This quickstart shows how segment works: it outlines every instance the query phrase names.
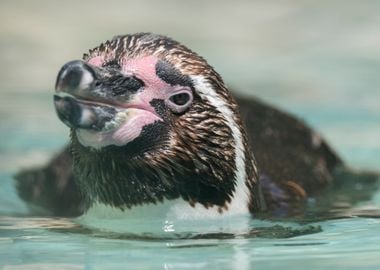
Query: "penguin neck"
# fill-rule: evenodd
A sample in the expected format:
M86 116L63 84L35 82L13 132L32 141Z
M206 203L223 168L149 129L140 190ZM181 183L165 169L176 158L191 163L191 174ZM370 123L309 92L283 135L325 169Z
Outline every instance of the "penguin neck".
M223 182L219 183L220 179L214 179L209 169L199 170L193 160L176 159L175 154L170 160L172 164L162 164L154 160L154 156L147 156L142 159L126 159L122 148L118 147L108 149L104 151L85 149L73 140L74 175L79 187L86 198L89 206L95 203L101 203L121 209L126 209L145 204L159 204L166 200L181 198L193 207L198 204L205 208L215 207L220 212L229 211L231 207L245 207L249 192L245 179L236 177L227 167L218 173L224 176ZM233 203L237 197L240 203Z

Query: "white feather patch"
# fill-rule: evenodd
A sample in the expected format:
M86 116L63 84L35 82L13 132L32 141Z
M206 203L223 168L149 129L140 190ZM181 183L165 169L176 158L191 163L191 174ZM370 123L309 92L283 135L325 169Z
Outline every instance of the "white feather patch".
M235 160L236 170L235 172L236 184L235 192L227 212L239 214L249 213L248 205L249 201L249 194L250 192L246 184L245 155L242 135L239 126L234 119L234 113L225 102L205 79L204 76L191 76L195 87L201 98L207 100L225 117L227 124L231 130L235 144Z

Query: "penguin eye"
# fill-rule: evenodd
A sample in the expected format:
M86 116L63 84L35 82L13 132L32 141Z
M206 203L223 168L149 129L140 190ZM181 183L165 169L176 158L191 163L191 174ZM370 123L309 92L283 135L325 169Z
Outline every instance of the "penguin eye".
M185 111L185 110L189 108L193 100L193 96L191 90L183 90L181 91L176 93L172 95L166 100L166 104L173 112L177 113L181 113Z
M176 104L176 105L181 106L185 105L190 99L190 97L188 93L180 93L175 95L174 95L170 97L170 100Z

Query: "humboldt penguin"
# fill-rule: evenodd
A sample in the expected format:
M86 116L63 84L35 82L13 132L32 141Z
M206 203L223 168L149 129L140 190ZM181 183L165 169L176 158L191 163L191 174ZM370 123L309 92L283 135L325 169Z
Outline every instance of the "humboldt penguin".
M48 210L50 214L64 216L77 216L100 204L126 212L145 205L154 207L166 203L181 203L196 211L202 211L206 215L219 216L249 213L256 217L277 217L303 214L308 207L332 207L340 197L350 203L364 199L368 199L377 177L370 174L360 174L350 171L322 137L300 120L257 99L233 97L220 75L202 57L173 39L150 33L139 33L128 35L118 36L89 51L81 60L70 61L62 67L58 74L55 88L54 103L59 119L70 128L71 143L45 167L23 171L16 176L20 197L32 204ZM368 184L366 191L354 192L352 197L341 196L351 182L364 180Z

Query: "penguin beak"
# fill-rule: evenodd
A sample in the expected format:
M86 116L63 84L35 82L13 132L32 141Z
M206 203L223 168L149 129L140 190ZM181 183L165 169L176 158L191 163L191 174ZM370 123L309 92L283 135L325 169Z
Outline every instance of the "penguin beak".
M104 131L115 126L116 123L110 124L121 113L127 109L128 103L136 92L142 85L142 82L131 76L127 76L123 74L116 68L102 68L94 66L80 60L77 60L66 63L61 69L58 74L55 87L56 91L54 98L54 102L57 114L61 121L71 128L76 129L90 129L96 131Z
M145 126L154 124L155 122L164 120L157 113L155 109L150 103L156 96L151 91L145 87L144 82L133 75L128 75L122 72L120 66L110 65L103 67L94 66L83 61L77 60L68 63L63 66L59 72L57 78L54 99L54 103L57 114L61 121L74 131L80 143L85 146L89 146L98 149L110 145L125 145L140 136Z
M66 96L54 95L54 103L56 110L57 114L61 121L69 127L73 129L90 129L96 131L101 131L106 129L106 124L116 117L118 110L114 107L106 105L87 103L79 99L70 96Z
M54 103L58 117L64 123L69 127L75 129L90 129L98 131L103 130L107 122L114 118L117 111L114 106L110 106L111 101L105 99L101 102L99 92L97 95L93 90L98 76L95 69L83 61L78 60L69 62L62 67L58 74L55 87L56 93L54 96Z

